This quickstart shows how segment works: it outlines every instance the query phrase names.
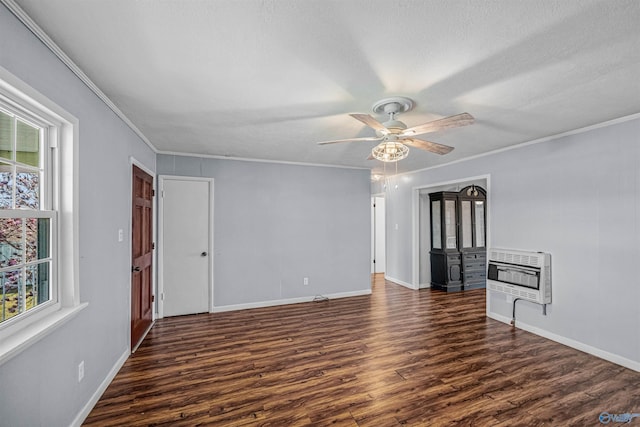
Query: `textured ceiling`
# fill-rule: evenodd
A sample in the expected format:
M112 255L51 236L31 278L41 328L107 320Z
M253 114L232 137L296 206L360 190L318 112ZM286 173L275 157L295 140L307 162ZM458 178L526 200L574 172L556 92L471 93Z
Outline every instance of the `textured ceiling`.
M376 142L357 142L319 146L316 141L372 136L375 132L347 115L354 112L371 113L371 105L383 97L402 95L414 99L416 108L398 117L409 126L467 111L477 119L474 125L420 136L456 148L444 157L414 149L398 166L399 172L420 169L640 112L640 0L343 0L339 1L249 0L15 0L60 47L126 115L159 151L350 166L381 169L380 162L364 160Z

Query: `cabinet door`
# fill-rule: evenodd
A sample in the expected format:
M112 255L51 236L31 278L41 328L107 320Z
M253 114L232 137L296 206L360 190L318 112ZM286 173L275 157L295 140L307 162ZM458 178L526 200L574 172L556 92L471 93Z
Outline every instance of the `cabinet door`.
M449 265L449 282L459 282L461 279L461 266L458 264L452 264L454 265Z
M486 244L486 217L486 191L480 187L474 186L469 186L461 190L458 194L460 236L459 243L461 251L467 251L479 248L485 248Z
M475 231L476 247L485 247L485 201L475 201L475 210Z
M472 232L473 234L472 221L472 206L470 200L462 200L460 208L461 208L461 248L469 248L473 247L473 239Z
M445 227L446 249L456 249L457 247L456 217L456 200L445 200Z
M432 249L442 249L441 219L441 203L438 199L437 201L431 201L431 222L432 228L431 232L432 240Z

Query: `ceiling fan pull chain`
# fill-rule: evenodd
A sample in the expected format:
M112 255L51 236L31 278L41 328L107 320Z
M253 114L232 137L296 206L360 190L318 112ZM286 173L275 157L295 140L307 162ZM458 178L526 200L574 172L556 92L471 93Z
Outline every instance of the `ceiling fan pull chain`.
M395 162L396 173L395 174L395 189L398 189L398 180L397 176L398 172L398 162Z
M388 190L388 179L386 171L386 163L388 162L383 162L383 169L384 183L383 188L385 191L386 193Z

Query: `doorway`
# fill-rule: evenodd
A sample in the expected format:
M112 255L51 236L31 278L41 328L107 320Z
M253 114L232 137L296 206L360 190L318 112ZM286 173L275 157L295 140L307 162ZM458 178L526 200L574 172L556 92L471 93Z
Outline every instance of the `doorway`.
M153 199L154 195L153 184L153 176L143 170L139 166L132 165L132 244L131 251L132 255L131 264L131 347L132 353L142 341L153 323L153 271L152 267L153 253Z
M174 316L209 312L213 310L213 179L165 176L160 176L159 227L159 297L158 309L159 317Z
M372 209L371 213L372 235L371 272L372 274L385 272L386 264L386 246L385 239L386 235L385 208L385 201L384 197L378 196L373 196L371 199Z
M415 209L414 213L416 232L413 234L418 237L414 239L414 262L413 283L419 288L426 288L430 287L431 277L431 263L429 254L431 249L431 236L429 204L429 194L434 192L445 191L459 191L463 188L470 185L477 185L487 190L487 201L489 200L490 194L489 188L490 184L490 178L487 174L483 176L471 177L460 180L439 183L423 187L414 188L414 205ZM486 214L486 248L490 247L490 220L489 211L491 204L487 203L488 210Z

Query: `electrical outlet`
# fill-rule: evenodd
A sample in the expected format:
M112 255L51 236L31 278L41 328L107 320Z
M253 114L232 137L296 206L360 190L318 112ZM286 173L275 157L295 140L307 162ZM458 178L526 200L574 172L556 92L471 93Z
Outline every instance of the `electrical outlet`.
M81 361L78 366L78 382L80 382L83 380L84 374L84 361Z
M309 279L308 277L304 277L303 281L303 285L309 285Z
M124 236L123 229L119 229L118 232L118 242L122 242L124 240Z

